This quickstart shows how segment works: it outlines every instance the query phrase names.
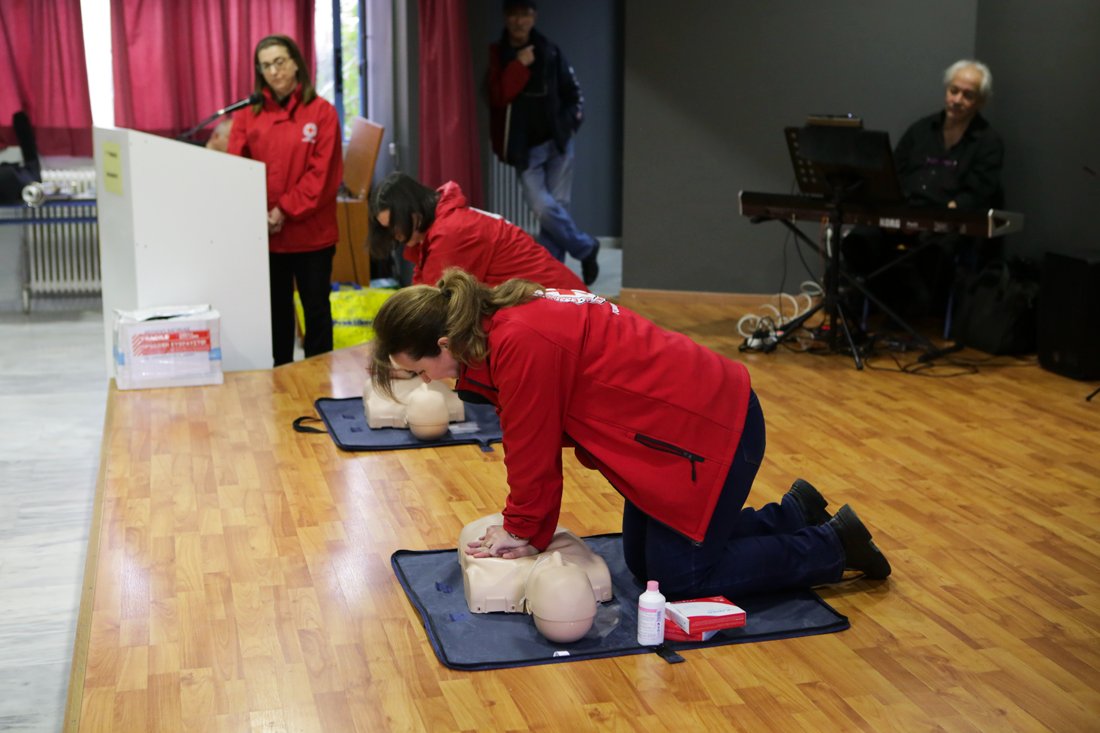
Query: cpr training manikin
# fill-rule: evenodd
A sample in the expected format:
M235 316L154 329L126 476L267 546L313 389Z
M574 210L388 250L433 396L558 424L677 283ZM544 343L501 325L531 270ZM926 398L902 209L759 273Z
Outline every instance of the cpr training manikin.
M572 643L583 637L593 625L599 603L611 600L612 592L610 572L604 560L590 549L584 541L560 525L547 549L538 555L512 559L493 557L475 558L462 551L458 552L467 604L472 613L505 612L530 614L538 631L551 642ZM483 535L489 526L504 524L500 513L484 517L465 526L460 533L458 547L463 548Z
M610 572L605 561L569 530L559 526L546 550L537 555L514 559L492 557L476 558L459 551L466 601L472 613L505 612L530 614L538 631L549 640L558 643L574 642L585 636L594 623L599 603L611 600L612 590ZM445 383L413 379L393 380L393 400L373 390L370 378L365 382L363 403L368 425L372 428L406 427L420 440L434 440L446 434L450 422L462 422L465 418L464 404ZM483 535L488 527L503 524L503 516L497 513L465 525L460 534L458 547L463 548Z
M465 420L465 408L461 400L445 383L437 382L424 383L419 377L392 380L393 400L373 389L371 378L367 379L364 386L363 404L368 426L372 428L392 427L397 428L408 428L413 435L421 440L435 440L447 433L449 422L461 422Z

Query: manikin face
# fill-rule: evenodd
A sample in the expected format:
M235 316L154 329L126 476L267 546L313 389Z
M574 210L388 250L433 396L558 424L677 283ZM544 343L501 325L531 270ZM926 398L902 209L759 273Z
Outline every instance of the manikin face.
M535 24L537 13L534 9L517 7L509 10L505 15L505 26L510 42L513 46L519 47L527 45L531 31Z
M394 240L407 246L415 246L421 243L425 239L425 234L418 229L419 221L419 215L414 214L414 231L408 238L403 239L401 234L397 232L393 232ZM386 229L390 229L391 217L391 211L388 209L382 209L376 216L379 225Z
M405 370L415 376L419 376L426 384L435 380L454 379L459 376L459 365L447 348L448 339L442 336L438 342L442 352L436 356L413 359L405 352L394 354L391 358L392 362L399 368Z
M982 73L974 67L964 67L956 73L946 88L945 97L945 110L948 121L957 124L966 124L974 117L981 108L984 102L980 93L980 86L983 79Z
M277 99L283 99L291 93L297 84L298 66L291 57L288 49L281 45L273 45L260 50L257 57L265 81L271 88Z

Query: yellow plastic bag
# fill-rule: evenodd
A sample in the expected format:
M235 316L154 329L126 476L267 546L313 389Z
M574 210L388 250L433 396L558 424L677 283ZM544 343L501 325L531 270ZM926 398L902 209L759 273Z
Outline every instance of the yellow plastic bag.
M365 343L371 340L374 336L372 325L375 315L383 303L397 291L392 289L366 288L354 283L334 283L330 295L330 304L333 321L333 348L338 349ZM297 290L294 295L294 301L299 330L305 334L304 314Z

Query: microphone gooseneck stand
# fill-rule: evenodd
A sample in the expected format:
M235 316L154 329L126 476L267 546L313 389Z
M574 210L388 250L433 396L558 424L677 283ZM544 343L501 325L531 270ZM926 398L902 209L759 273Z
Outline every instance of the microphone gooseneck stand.
M219 110L219 111L209 116L193 127L176 137L177 140L185 142L194 142L193 137L196 133L204 128L216 119L222 116L223 111Z
M194 142L192 138L199 131L219 117L247 106L261 102L263 98L259 93L253 93L248 97L217 111L203 120L193 127L177 136L176 140L187 142Z

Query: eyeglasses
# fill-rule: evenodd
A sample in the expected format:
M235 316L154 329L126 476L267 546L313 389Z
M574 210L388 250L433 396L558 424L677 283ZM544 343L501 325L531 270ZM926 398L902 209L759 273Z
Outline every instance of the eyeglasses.
M289 58L284 56L276 59L268 63L260 63L259 67L262 73L266 74L273 69L273 68L280 71L289 60Z

